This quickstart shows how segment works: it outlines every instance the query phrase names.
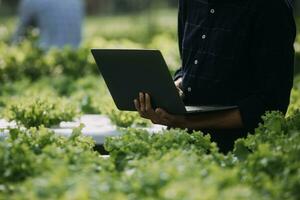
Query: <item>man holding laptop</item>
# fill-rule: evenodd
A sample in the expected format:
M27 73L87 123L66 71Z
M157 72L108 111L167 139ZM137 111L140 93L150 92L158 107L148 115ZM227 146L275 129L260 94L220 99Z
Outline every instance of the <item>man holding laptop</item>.
M181 128L191 130L200 130L211 135L212 140L216 142L223 153L232 150L235 140L253 131L261 120L261 116L267 111L279 111L286 113L289 103L291 90L293 83L294 42L296 34L296 30L290 0L179 0L179 44L182 61L182 66L175 75L175 85L160 51L156 50L134 49L92 49L93 55L117 107L121 110L138 111L142 117L150 120L154 123L168 126L172 128Z
M134 101L135 107L142 117L149 119L154 123L176 128L180 128L192 130L200 130L210 133L213 140L217 142L222 152L226 152L232 149L234 141L252 131L257 127L262 115L267 111L279 111L286 113L289 103L290 93L293 83L294 42L296 31L290 0L179 0L179 24L178 31L180 52L182 60L182 66L175 75L175 82L186 105L236 105L236 108L217 112L209 112L200 114L186 115L170 114L162 108L153 109L150 95L142 91Z

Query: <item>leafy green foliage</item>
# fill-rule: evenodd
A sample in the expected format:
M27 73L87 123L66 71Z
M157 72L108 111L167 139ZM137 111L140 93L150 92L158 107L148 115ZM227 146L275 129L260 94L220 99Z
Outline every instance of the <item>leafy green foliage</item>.
M135 129L128 129L121 137L107 138L105 145L106 150L110 152L111 158L115 162L118 169L123 169L126 165L128 161L135 159L139 159L144 157L151 156L158 158L162 155L173 149L190 150L195 150L200 154L217 151L216 145L211 143L209 136L203 137L202 133L196 132L189 134L184 131L176 130L170 130L159 134L155 134L151 135L146 131Z
M39 98L25 97L20 99L19 98L9 103L6 108L4 112L7 119L11 121L14 120L19 124L23 125L28 128L33 127L38 127L42 125L49 127L56 125L63 121L72 121L76 117L78 113L75 107L67 101L63 99L57 98Z
M30 79L31 80L36 80L44 76L54 76L64 75L69 76L73 78L78 78L88 74L98 73L96 65L93 61L91 57L89 48L82 48L78 50L74 50L67 47L63 50L53 49L51 51L47 52L35 47L31 42L26 41L17 46L9 46L4 43L0 43L0 82L3 83L8 81L12 81L19 80L21 77Z
M32 41L26 40L21 43L17 46L11 46L4 42L0 42L0 83L2 83L19 80L21 78L26 78L34 81L44 77L50 77L54 78L58 76L66 76L77 79L87 75L98 75L99 73L95 62L91 54L90 49L94 47L107 48L154 48L162 50L168 64L173 71L177 69L180 61L177 46L176 38L171 34L158 34L153 36L147 44L133 42L130 40L122 38L108 40L99 36L90 39L78 49L74 49L67 47L63 49L51 49L50 51L46 52L36 47Z
M69 138L61 137L42 127L38 129L34 128L28 130L12 129L8 137L0 142L0 158L2 165L0 165L0 180L3 196L7 199L70 199L97 199L101 198L130 199L179 199L237 199L267 199L299 199L300 161L299 154L300 134L299 125L300 116L299 111L287 118L277 112L271 112L264 117L264 121L256 131L256 133L236 142L235 150L227 155L219 153L215 143L211 143L209 135L205 136L199 132L188 133L181 130L168 130L153 135L144 130L134 129L124 129L123 135L106 139L105 147L110 153L110 158L101 158L93 149L93 143L90 138L82 137L80 128L76 129Z
M131 112L123 112L117 110L102 78L98 76L88 76L75 80L65 76L60 76L53 78L43 78L37 81L33 82L25 79L14 83L7 83L0 85L0 109L2 106L4 114L9 119L13 120L16 114L12 115L11 113L23 112L18 115L24 122L24 115L25 109L27 113L31 106L39 107L39 111L40 115L43 115L43 109L46 109L47 115L52 118L51 113L60 113L60 119L55 120L59 122L62 120L72 120L72 118L66 117L76 114L75 109L79 110L82 114L104 114L108 116L114 124L120 127L145 127L149 125L149 121L141 118L137 113ZM37 117L42 122L37 122L34 126L38 126L42 124L48 126L48 124L43 117L31 116L33 118ZM39 101L39 105L33 105ZM54 122L50 122L51 125L55 125ZM38 115L36 110L34 115ZM64 117L62 111L66 114ZM30 116L25 117L30 119Z
M75 102L82 113L89 114L104 114L107 109L111 107L113 107L113 102L110 96L102 78L97 76L86 76L88 77L81 78L74 82L70 88L71 92L69 94L71 100Z
M120 111L113 107L115 106L112 106L106 110L105 113L110 119L112 122L113 123L120 127L126 128L129 127L146 127L150 125L150 123L148 120L141 118L137 112L134 112Z
M299 122L300 118L299 111L288 118L286 120L282 114L276 112L270 113L263 117L264 123L257 129L255 134L250 136L246 139L241 139L236 142L235 155L239 158L240 164L242 168L241 175L245 181L250 183L258 190L262 193L267 194L272 197L272 199L300 199L300 194L296 188L299 188L300 182L300 159L299 155L300 151L300 135Z
M61 156L61 158L68 158L68 162L73 162L76 157L72 157L70 153L75 153L80 150L83 151L93 149L94 144L91 138L84 137L79 134L80 130L74 130L73 135L69 139L64 137L58 136L44 127L39 127L39 129L35 128L21 130L20 128L10 129L8 137L1 141L0 140L1 149L0 158L2 164L0 165L1 177L0 182L2 183L6 181L11 182L16 182L21 181L30 176L34 176L34 174L40 173L44 170L47 170L50 166L48 162L56 156L59 161ZM68 151L69 155L64 155L63 151Z
M101 159L97 153L92 150L94 144L90 138L82 137L80 133L80 129L75 130L69 139L57 136L52 132L42 127L38 129L33 128L29 130L11 129L8 138L0 142L1 151L0 156L1 163L0 168L1 175L0 180L2 191L11 197L11 192L13 192L16 199L28 197L37 199L44 198L56 198L71 195L73 190L79 200L86 192L87 187L83 187L83 183L87 182L90 183L88 188L91 194L95 185L91 183L91 180L99 186L99 190L105 190L107 182L103 184L103 178L106 178L106 181L113 176L113 172L110 176L105 177L95 176L96 173L100 175L103 170L108 174L114 168L108 161ZM17 185L24 181L26 181L24 185ZM64 185L61 185L63 180L65 180ZM95 200L99 196L94 196Z
M22 131L15 129L10 131L10 137L0 144L9 144L10 148L3 148L3 155L10 155L14 157L16 152L11 150L17 148L22 145L26 147L26 151L18 152L22 156L37 161L28 166L25 158L18 163L24 167L20 170L11 171L10 176L3 177L4 194L9 199L27 198L32 199L70 199L96 199L102 198L131 199L239 199L256 198L256 192L246 183L239 184L238 170L221 167L216 160L217 154L215 144L211 144L208 136L204 137L199 133L189 134L183 131L173 130L155 135L151 135L144 131L132 129L117 140L113 140L109 145L120 153L115 147L121 147L120 140L127 142L131 140L133 144L122 150L130 161L125 164L123 169L115 170L112 152L112 158L107 159L101 158L91 149L93 145L89 138L82 137L78 128L70 138L59 137L44 128ZM15 161L7 157L3 158L6 164L1 170L6 171L14 166ZM144 151L143 156L135 156L142 148L141 141L148 145L148 152ZM159 149L163 143L170 144L161 153ZM138 136L138 132L142 135L135 141L134 135ZM21 178L15 179L20 174ZM214 156L210 156L209 150Z
M214 159L213 157L206 154L202 154L200 155L193 150L170 149L158 159L155 157L151 156L130 162L125 170L124 177L130 191L130 195L135 199L178 199L176 200L185 199L253 199L258 198L257 193L250 186L245 183L241 183L236 169L225 168L220 166Z

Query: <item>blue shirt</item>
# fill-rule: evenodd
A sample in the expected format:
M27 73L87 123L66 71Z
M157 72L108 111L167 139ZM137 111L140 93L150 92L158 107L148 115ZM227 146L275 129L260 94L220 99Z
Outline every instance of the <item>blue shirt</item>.
M20 21L14 37L14 42L18 42L25 34L29 26L34 26L38 28L40 32L39 45L42 48L47 49L51 47L55 47L60 48L66 45L73 47L78 47L81 41L82 33L81 27L84 14L84 6L82 0L22 0L20 6Z
M278 110L285 113L288 107L293 80L294 45L296 30L292 12L290 0L179 0L179 44L182 61L182 66L177 72L175 78L183 77L183 90L185 94L185 103L195 105L217 104L226 105L238 105L245 128L250 131L257 127L262 115L267 111Z

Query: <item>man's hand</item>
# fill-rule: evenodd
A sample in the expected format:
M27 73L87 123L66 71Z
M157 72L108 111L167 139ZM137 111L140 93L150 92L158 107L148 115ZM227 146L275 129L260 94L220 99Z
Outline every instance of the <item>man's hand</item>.
M182 90L182 83L183 79L181 78L178 79L174 82L176 87L177 87L178 92L181 98L184 98L184 92Z
M138 98L134 100L135 106L141 117L151 120L153 124L158 124L168 126L172 128L192 129L196 130L207 129L238 129L243 128L243 123L241 115L239 109L232 110L214 113L210 113L188 116L190 117L184 116L172 115L160 108L154 110L151 105L151 100L149 94L140 93Z
M160 108L158 108L155 110L152 108L150 96L149 94L140 93L138 99L135 99L134 102L135 106L141 117L148 119L152 121L152 123L157 124L168 126L175 128L185 128L186 126L186 120L184 116L178 116L172 115Z

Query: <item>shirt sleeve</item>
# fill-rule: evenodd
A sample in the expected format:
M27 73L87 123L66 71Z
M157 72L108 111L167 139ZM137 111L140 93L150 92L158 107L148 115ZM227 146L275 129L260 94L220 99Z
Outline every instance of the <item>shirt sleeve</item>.
M13 43L15 43L19 42L26 33L27 28L32 25L33 25L34 21L34 4L32 0L22 0L20 3L19 9L20 17L19 23L15 33L13 37Z
M180 0L179 3L178 23L178 37L179 51L181 59L182 61L182 48L183 32L185 24L185 16L184 7L185 7L183 2L185 1ZM175 72L174 81L175 81L183 76L182 66Z
M292 14L292 12L282 1L274 0L274 3L268 4L268 7L261 6L259 16L254 28L253 37L253 43L251 56L251 60L254 70L253 81L254 89L247 98L239 102L239 106L244 126L250 132L256 128L261 120L261 116L267 111L280 111L286 114L290 99L290 93L293 83L294 48L293 46L295 38L295 23Z

